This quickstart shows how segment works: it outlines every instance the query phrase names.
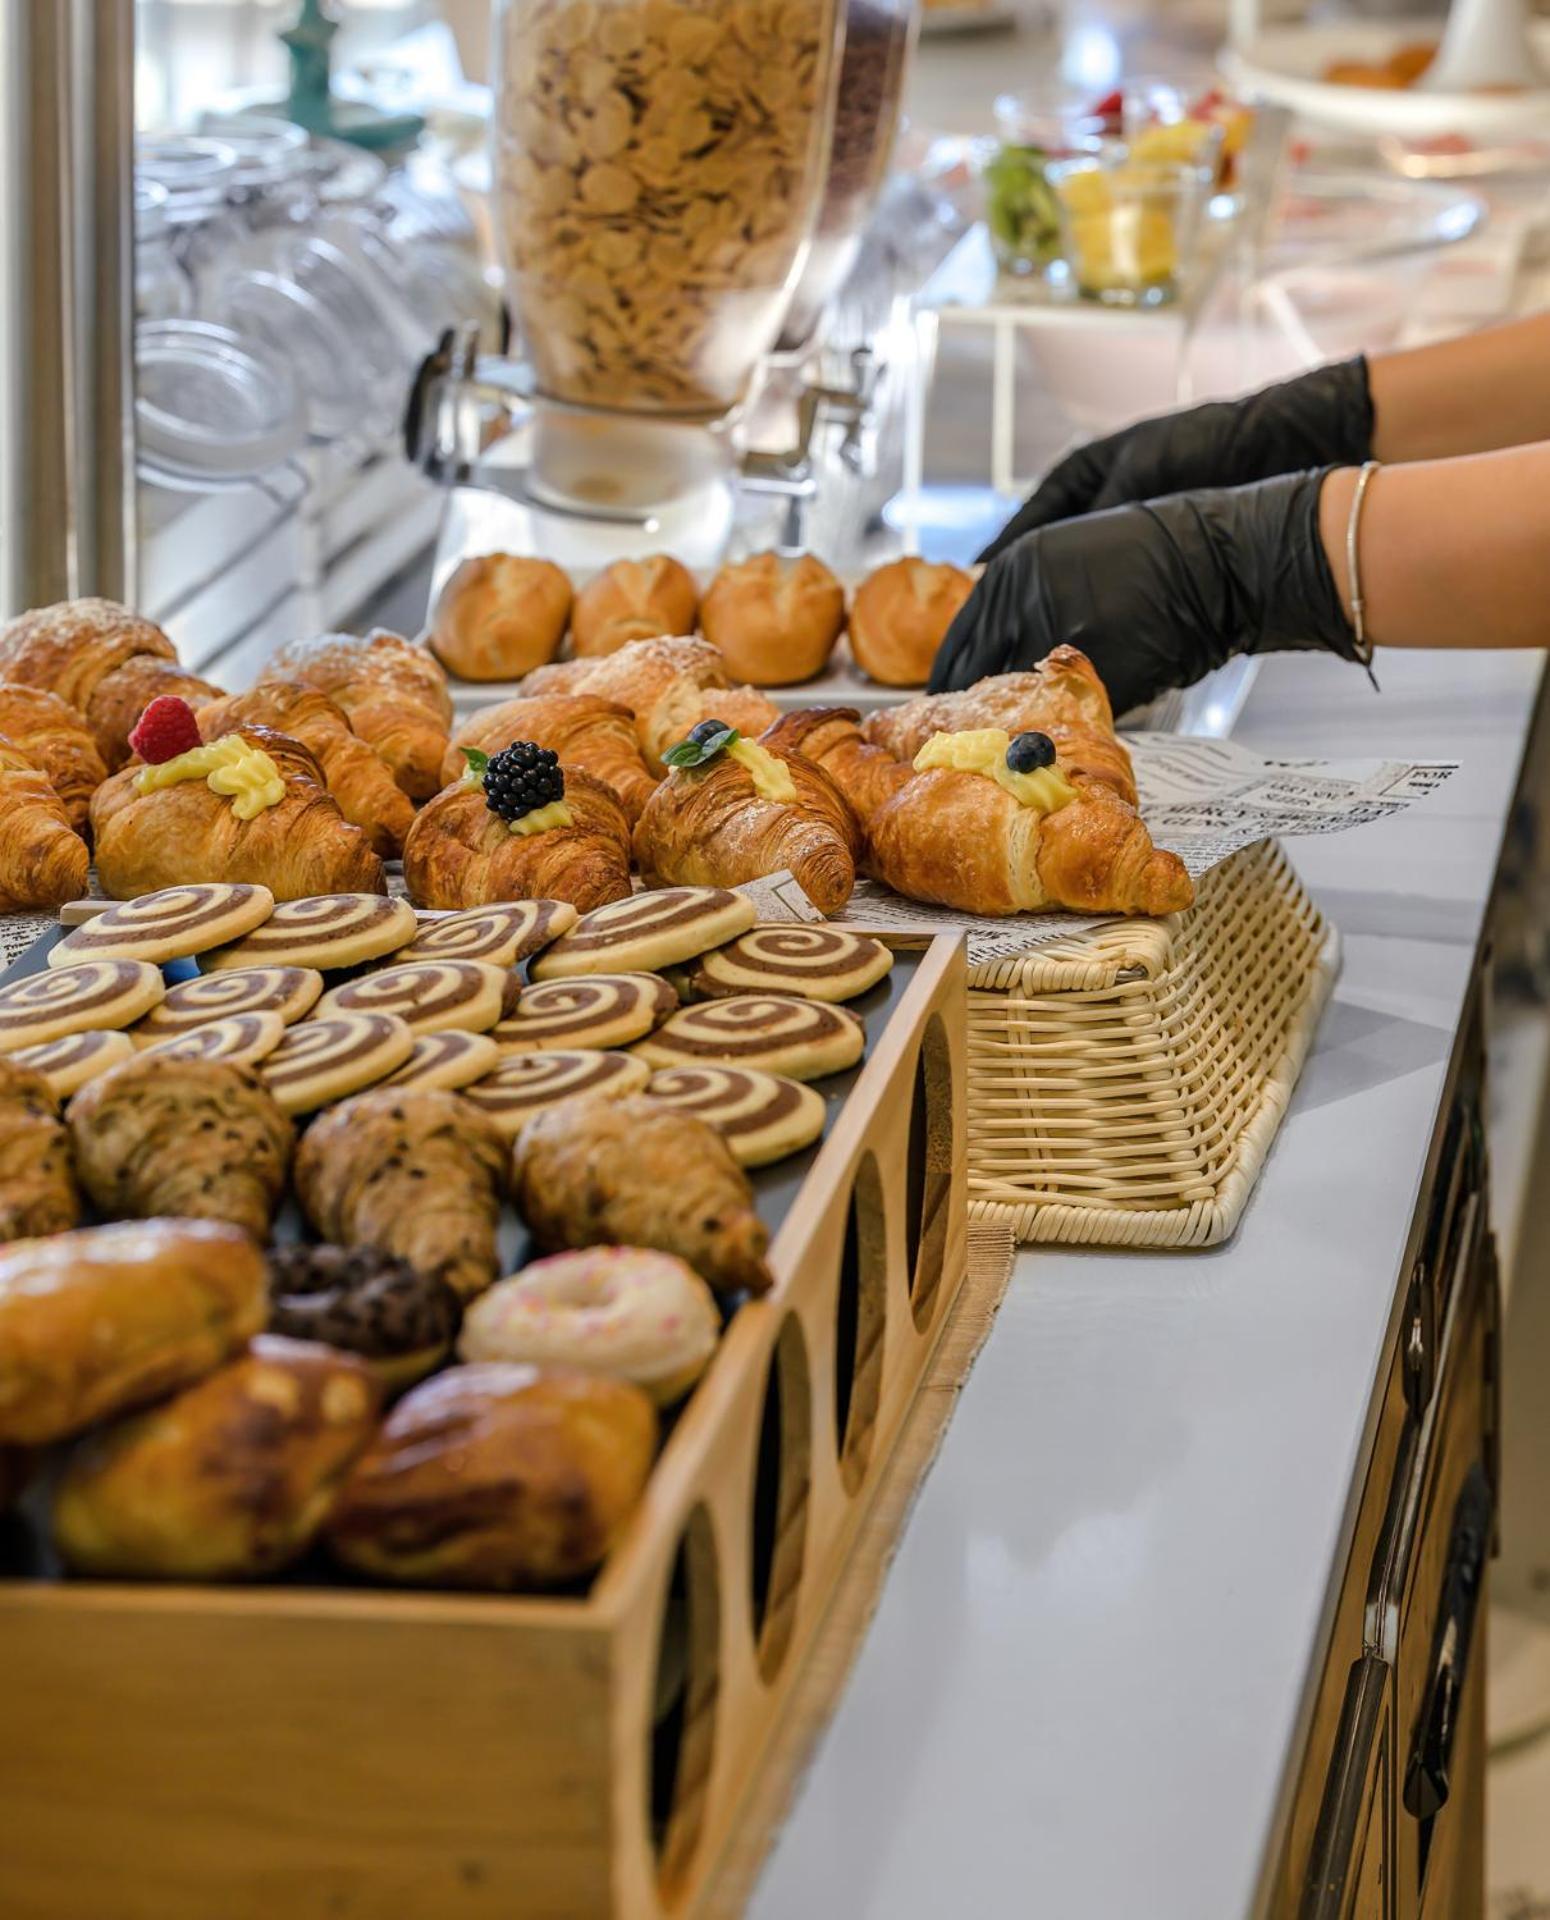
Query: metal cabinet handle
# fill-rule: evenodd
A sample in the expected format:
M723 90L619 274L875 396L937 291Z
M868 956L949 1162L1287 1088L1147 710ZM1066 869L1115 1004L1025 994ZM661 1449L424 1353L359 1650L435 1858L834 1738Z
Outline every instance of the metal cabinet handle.
M1491 1485L1482 1462L1471 1467L1456 1505L1444 1576L1440 1611L1432 1652L1432 1666L1423 1699L1417 1737L1404 1774L1403 1803L1407 1812L1418 1819L1430 1819L1446 1805L1450 1789L1449 1770L1483 1578L1491 1544L1494 1505Z
M1358 1849L1366 1831L1366 1817L1385 1719L1390 1671L1383 1661L1367 1653L1352 1666L1312 1849L1299 1920L1344 1920L1354 1893L1353 1872L1358 1864Z

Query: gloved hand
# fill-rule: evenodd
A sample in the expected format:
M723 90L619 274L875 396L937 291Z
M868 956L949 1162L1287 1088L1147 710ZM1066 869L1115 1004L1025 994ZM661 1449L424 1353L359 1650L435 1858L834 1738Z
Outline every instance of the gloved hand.
M1373 413L1366 358L1327 365L1235 401L1213 403L1148 419L1076 449L1057 465L979 558L989 561L1029 531L1083 514L1199 488L1230 487L1327 464L1359 465L1371 456Z
M1031 532L992 562L947 632L934 664L930 692L964 689L985 676L1032 666L1062 642L1078 647L1092 659L1118 714L1149 701L1166 689L1190 684L1234 654L1321 648L1355 660L1355 639L1319 535L1319 497L1328 467L1229 489L1195 491L1094 513Z

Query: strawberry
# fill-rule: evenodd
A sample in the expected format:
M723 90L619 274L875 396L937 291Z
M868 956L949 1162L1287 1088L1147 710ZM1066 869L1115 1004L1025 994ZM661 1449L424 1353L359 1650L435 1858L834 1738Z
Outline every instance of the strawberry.
M129 736L128 745L147 764L162 764L201 744L201 737L193 710L184 699L174 696L160 696L149 702Z

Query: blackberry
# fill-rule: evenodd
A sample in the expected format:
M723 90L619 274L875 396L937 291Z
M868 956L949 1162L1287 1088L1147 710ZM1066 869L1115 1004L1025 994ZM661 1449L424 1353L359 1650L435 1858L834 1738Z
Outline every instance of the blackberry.
M565 797L564 776L556 753L530 742L518 741L490 757L484 773L484 789L487 808L509 822Z

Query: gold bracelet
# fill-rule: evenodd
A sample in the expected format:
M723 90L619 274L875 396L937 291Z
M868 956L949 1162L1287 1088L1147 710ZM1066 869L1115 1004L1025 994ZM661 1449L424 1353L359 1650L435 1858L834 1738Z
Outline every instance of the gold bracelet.
M1346 556L1350 590L1350 610L1354 635L1356 660L1366 668L1375 688L1377 684L1372 668L1373 645L1366 632L1366 604L1361 585L1359 534L1362 512L1368 488L1381 463L1368 460L1359 471L1351 505L1346 536Z

